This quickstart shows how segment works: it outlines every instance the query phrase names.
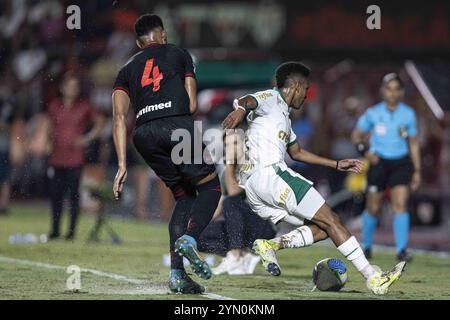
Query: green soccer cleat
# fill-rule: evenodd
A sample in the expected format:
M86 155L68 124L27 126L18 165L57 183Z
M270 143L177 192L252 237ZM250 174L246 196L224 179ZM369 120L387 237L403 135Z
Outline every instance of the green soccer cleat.
M179 255L187 258L190 263L193 272L200 277L207 280L211 278L212 272L208 264L200 254L197 250L197 244L194 238L188 235L184 235L175 241L175 250Z
M191 279L184 270L180 269L172 269L170 272L169 284L169 288L171 292L175 293L190 294L200 294L204 292L205 288Z
M387 293L390 286L401 277L402 273L405 268L406 262L403 261L399 263L390 271L382 273L381 271L377 272L374 276L367 280L367 286L374 294L379 295L383 295Z
M253 242L253 249L260 257L263 265L270 274L274 276L279 276L281 273L281 269L277 261L276 256L276 251L278 247L273 241L269 240L258 239Z

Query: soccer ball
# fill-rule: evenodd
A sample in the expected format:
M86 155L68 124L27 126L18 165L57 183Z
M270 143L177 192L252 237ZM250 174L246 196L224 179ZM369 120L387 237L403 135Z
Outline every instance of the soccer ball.
M321 291L337 291L341 290L344 286L348 278L347 270L346 266L343 261L335 258L327 258L318 262L315 266L313 270L313 281L315 286Z

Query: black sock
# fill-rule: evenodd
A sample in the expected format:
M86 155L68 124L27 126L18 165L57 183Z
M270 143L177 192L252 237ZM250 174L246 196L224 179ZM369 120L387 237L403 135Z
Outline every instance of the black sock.
M182 187L176 187L172 189L176 202L169 225L170 247L170 251L171 269L184 269L183 261L183 257L178 255L175 251L175 241L180 237L186 233L187 227L189 221L191 208L194 202L195 198L195 191L192 187L190 190Z
M215 178L205 183L196 186L198 193L196 198L192 206L191 210L190 219L187 228L186 234L193 237L194 239L198 240L200 235L209 223L211 220L216 209L221 196L221 191L220 182L216 175Z

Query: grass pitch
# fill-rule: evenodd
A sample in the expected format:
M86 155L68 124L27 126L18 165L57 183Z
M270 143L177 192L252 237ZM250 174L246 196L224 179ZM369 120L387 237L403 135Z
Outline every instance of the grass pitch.
M321 259L328 257L342 258L336 249L330 246L317 245L308 248L286 250L279 253L279 259L283 274L279 277L270 276L259 264L253 276L215 276L207 281L191 276L205 286L210 295L179 295L169 294L166 285L169 269L162 264L162 256L166 253L168 245L168 234L166 225L151 223L140 223L129 220L114 219L110 222L124 240L123 245L113 245L106 241L107 235L102 235L104 242L89 245L86 241L88 233L94 222L93 217L81 216L77 240L71 243L61 240L45 243L12 245L8 243L8 236L15 233L27 233L42 234L48 232L49 222L48 208L15 205L9 215L0 217L0 299L211 299L223 297L237 299L450 299L450 259L426 254L416 254L413 262L407 266L407 271L386 297L377 297L369 293L362 278L350 263L346 263L349 270L349 280L343 290L337 293L312 291L313 286L311 276L313 265ZM83 269L81 276L81 290L77 292L70 292L66 290L67 273L66 268L71 265L76 265ZM374 263L385 269L392 267L396 262L394 254L375 251ZM67 226L66 220L62 226Z

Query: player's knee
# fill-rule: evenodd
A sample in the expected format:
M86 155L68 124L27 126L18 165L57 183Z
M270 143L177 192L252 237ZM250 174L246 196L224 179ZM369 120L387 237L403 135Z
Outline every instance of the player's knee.
M394 213L402 213L406 211L406 204L402 202L394 202L392 205L392 209Z
M370 215L374 216L378 215L378 214L380 210L380 204L375 201L374 201L367 203L366 207L369 214Z
M199 184L198 184L194 187L197 189L198 193L209 192L212 194L210 195L215 195L220 198L221 194L221 188L220 181L216 175L211 179L206 182Z
M379 207L368 206L367 209L368 214L372 216L377 216L379 212Z
M326 218L323 222L323 228L327 233L328 234L332 231L337 228L341 225L341 220L339 216L335 213L333 211L329 210L329 211L327 214Z
M335 213L333 212L331 212L331 220L332 226L338 226L342 224L340 217Z

